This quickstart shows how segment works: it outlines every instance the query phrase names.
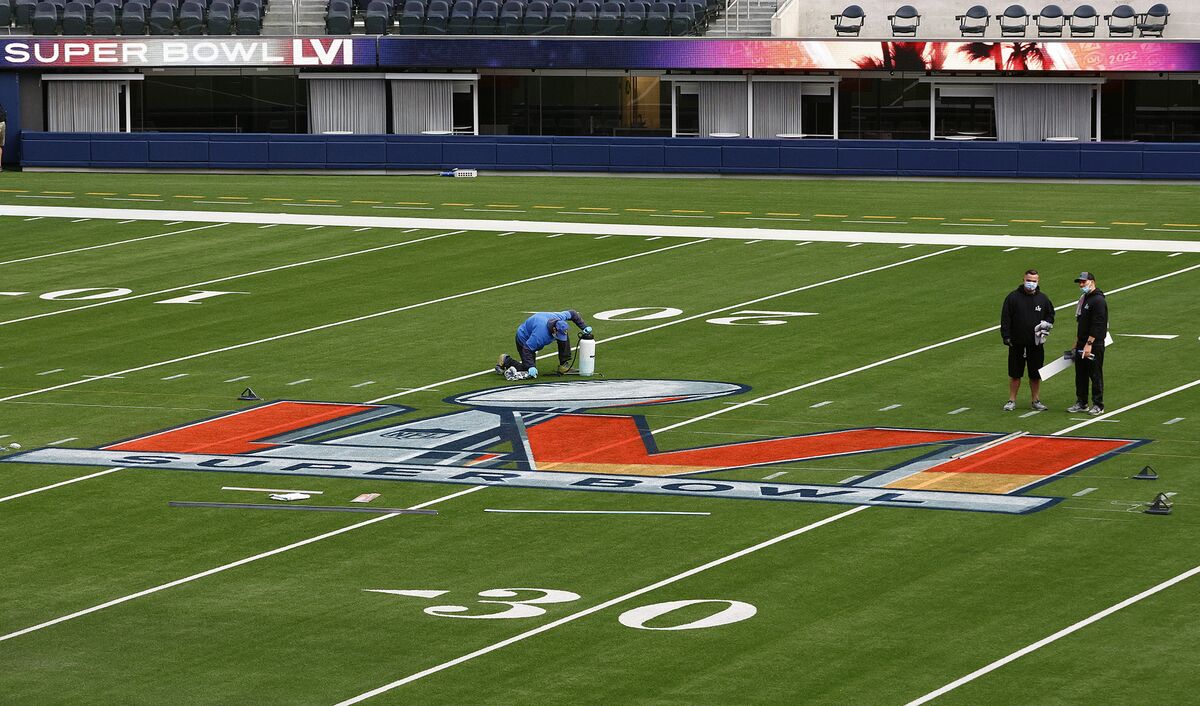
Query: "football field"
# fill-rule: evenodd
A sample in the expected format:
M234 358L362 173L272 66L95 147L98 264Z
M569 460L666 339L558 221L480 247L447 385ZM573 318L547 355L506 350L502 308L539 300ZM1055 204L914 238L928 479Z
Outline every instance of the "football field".
M1184 703L1200 689L1192 656L1200 629L1200 229L1200 187L1192 185L1026 184L730 179L312 177L0 174L0 703L943 703ZM1046 412L1032 411L1026 384L1009 413L999 305L1033 267L1058 314L1046 348L1052 356L1073 345L1078 272L1095 271L1111 312L1104 415L1071 414L1075 377L1069 369L1042 383ZM596 329L596 376L557 376L554 347L543 349L537 380L507 381L492 369L529 313L572 308ZM1144 513L1160 492L1172 506L1167 516ZM1150 465L1158 480L1130 478Z

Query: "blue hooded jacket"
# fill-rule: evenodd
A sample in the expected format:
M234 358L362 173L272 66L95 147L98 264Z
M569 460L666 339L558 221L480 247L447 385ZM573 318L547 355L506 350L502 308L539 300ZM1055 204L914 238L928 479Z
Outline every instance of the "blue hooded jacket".
M516 334L516 340L523 346L535 352L552 343L555 339L551 329L555 321L573 321L581 330L586 325L580 315L574 309L558 312L539 312L530 317L518 327Z

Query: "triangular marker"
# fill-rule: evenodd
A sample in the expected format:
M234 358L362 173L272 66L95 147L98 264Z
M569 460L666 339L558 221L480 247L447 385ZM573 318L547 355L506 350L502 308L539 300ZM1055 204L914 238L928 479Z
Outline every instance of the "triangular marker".
M1159 493L1145 511L1146 514L1165 515L1171 514L1172 510L1172 503L1165 493Z
M255 394L251 388L247 387L241 394L238 399L242 401L257 401L262 399L259 396Z
M1137 474L1131 477L1134 479L1147 480L1158 480L1158 474L1151 466L1147 465Z

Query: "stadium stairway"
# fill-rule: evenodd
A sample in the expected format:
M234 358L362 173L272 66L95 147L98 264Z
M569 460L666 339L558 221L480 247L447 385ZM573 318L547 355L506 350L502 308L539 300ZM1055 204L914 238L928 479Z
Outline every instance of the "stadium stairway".
M777 10L778 4L777 0L730 0L728 7L718 18L714 20L705 34L708 37L762 37L771 36L771 19Z
M326 34L325 19L327 0L275 0L268 8L263 20L263 35L277 35L317 36Z

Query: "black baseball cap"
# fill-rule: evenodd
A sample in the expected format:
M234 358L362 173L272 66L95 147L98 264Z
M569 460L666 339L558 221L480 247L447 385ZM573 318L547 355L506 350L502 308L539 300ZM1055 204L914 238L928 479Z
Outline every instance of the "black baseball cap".
M1082 271L1079 275L1074 281L1078 283L1083 281L1092 280L1094 281L1096 278L1092 272L1086 271Z

